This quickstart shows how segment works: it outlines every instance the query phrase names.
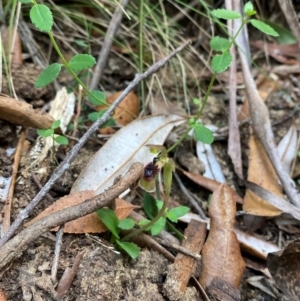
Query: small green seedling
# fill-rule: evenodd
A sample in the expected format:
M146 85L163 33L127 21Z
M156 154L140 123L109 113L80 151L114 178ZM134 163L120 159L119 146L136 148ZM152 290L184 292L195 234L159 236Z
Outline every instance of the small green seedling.
M49 129L38 129L37 132L38 135L45 138L50 137L51 137L53 142L52 147L52 165L54 165L55 160L54 156L55 152L55 142L60 145L68 145L69 141L67 140L69 139L64 136L60 135L57 135L54 133L55 129L59 128L61 123L60 120L55 120Z
M140 248L135 244L130 242L121 241L119 234L120 230L129 230L133 228L135 224L135 223L132 219L128 218L124 219L120 221L113 210L105 208L104 208L97 210L97 214L101 220L105 225L111 232L112 236L111 241L113 243L120 249L125 251L130 257L134 259L138 256L140 252Z

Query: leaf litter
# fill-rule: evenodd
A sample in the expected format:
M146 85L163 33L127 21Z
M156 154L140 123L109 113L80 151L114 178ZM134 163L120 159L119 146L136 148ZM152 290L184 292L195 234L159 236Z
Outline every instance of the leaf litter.
M84 264L85 270L88 270L91 264L97 264L97 258L99 258L99 253L98 255L97 251L91 250L88 253L86 261ZM267 253L272 251L273 249L272 248L276 249L274 245L270 244L269 246L265 245L261 246L262 253L258 254L254 252L253 255L254 255L261 258L265 258L266 254ZM103 178L104 180L102 172L98 173L97 172L96 170L95 173L89 172L88 177L94 178L94 177L98 178L97 181L100 177L101 181ZM118 173L122 174L123 171L122 171L117 168L115 171L112 171L112 176L111 176L114 180L118 178ZM98 189L102 191L106 189L104 184L104 188L99 188L102 187L102 183L98 188L97 184L93 184L91 189L93 189L93 191L96 186L95 190L97 190ZM230 191L237 197L233 197L235 201L235 203L238 199L240 203L241 201L242 200L240 196L235 192ZM215 186L216 185L214 189L210 189L213 191L217 190L219 185L218 183L214 182ZM153 288L154 295L157 296L157 288ZM115 149L118 150L117 146L113 144L111 149ZM145 161L148 160L147 164L152 159L151 157L147 157ZM237 232L234 226L231 230L235 232L238 236ZM285 212L289 212L290 211L284 209L284 208L279 209ZM245 240L249 242L251 238L248 237L247 236ZM105 293L105 289L101 291L99 291L103 294L107 293L107 290ZM80 270L78 275L82 275L83 272L84 271ZM94 165L95 161L91 161L90 166ZM269 201L272 197L272 193L270 198L270 196L266 197ZM117 157L118 152L116 151L117 152L112 155L116 157ZM255 243L250 243L250 248L252 246L251 245L255 245ZM102 266L97 265L97 266L100 271L101 267ZM290 149L289 147L285 147L286 151ZM273 178L272 182L273 180L274 186L276 182ZM296 210L294 215L296 218L297 214ZM205 182L206 180L205 179L201 179L201 181ZM151 254L147 253L147 256L152 256ZM78 246L80 247L80 242L79 244L77 239ZM263 250L268 250L267 252L263 252ZM84 225L83 221L80 226ZM293 206L289 209L293 210ZM106 266L106 270L110 267ZM106 283L107 287L110 283ZM153 260L153 258L157 259L157 257L152 257ZM113 278L111 278L111 283L113 280ZM127 162L127 159L125 159L125 162ZM197 175L195 176L200 176L201 178L201 175ZM87 230L83 230L84 233ZM217 263L220 259L218 258ZM120 267L123 272L122 268L124 267ZM203 186L207 185L209 184L203 184L205 185ZM264 187L268 189L270 188L266 187ZM76 193L74 194L78 193L80 192L74 192ZM281 201L282 199L282 194L281 196ZM117 295L119 296L115 298L117 298L121 295ZM251 237L251 234L248 235ZM148 266L151 267L151 264ZM80 175L81 179L82 175ZM83 187L86 185L82 185ZM286 206L290 206L289 204ZM105 161L107 160L102 159ZM123 204L126 206L128 205ZM245 250L246 248L242 249ZM285 150L284 153L286 153ZM78 180L81 181L81 180L82 179ZM228 228L223 227L227 229ZM244 231L243 234L245 234ZM263 242L263 240L260 241ZM239 247L236 248L239 249ZM135 279L138 280L138 279L139 278ZM128 163L123 163L126 164ZM222 224L223 225L226 223Z

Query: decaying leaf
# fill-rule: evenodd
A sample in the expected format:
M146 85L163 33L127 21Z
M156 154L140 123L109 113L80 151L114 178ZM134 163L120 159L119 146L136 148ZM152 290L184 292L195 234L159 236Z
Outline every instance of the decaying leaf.
M134 92L130 92L123 100L121 104L115 109L115 112L113 116L114 120L119 124L124 126L128 124L138 117L139 105L138 99L135 93ZM111 104L124 92L122 91L115 93L108 97L107 98L106 100L108 104ZM99 106L95 108L99 111L100 111L106 108L105 106Z
M145 165L153 160L154 155L150 153L146 145L151 144L162 145L173 127L182 123L186 120L183 117L175 115L158 115L136 120L122 128L115 134L111 138L92 158L86 167L79 176L73 185L71 192L86 190L94 190L96 194L102 192L113 184L116 177L124 175L132 164L136 162L140 162Z
M269 191L277 195L282 198L283 197L282 192L281 186L279 185L277 177L274 169L269 159L262 146L258 140L255 136L251 136L249 142L250 153L249 157L248 180L259 185ZM268 202L256 195L251 190L247 189L246 194L244 198L244 203L243 208L247 213L260 216L265 216L270 217L280 215L281 211L268 203Z
M236 227L235 226L234 231L240 244L241 249L245 252L251 255L261 259L266 260L268 253L279 251L280 249L278 246L272 243L268 242L257 236L253 234L247 233Z
M267 261L267 265L270 272L276 283L281 290L293 300L299 301L300 295L299 277L300 265L300 241L299 239L290 243L284 250L273 253L268 254Z
M107 231L106 227L100 220L96 213L93 213L69 222L65 224L64 231L66 233L101 233ZM58 200L54 203L32 220L25 226L29 226L36 221L44 217L63 209L80 203L95 196L95 193L92 191L80 191L63 197ZM115 214L116 212L117 217L121 220L127 217L135 207L129 203L121 199L116 199ZM58 227L53 230L57 231Z
M31 127L39 129L46 129L50 128L54 120L53 117L46 113L43 113L36 110L29 104L25 102L21 101L8 97L2 95L0 98L0 119L8 121L11 123L25 127Z
M205 171L203 175L205 177L216 181L221 183L225 183L226 181L222 170L221 167L214 154L212 148L209 144L205 144L199 141L197 141L196 145L196 149L197 155L199 159L205 166Z
M13 28L8 27L5 30L2 34L2 38L5 52L5 55L11 55L11 62L12 66L20 66L23 64L22 51L22 44L20 36L18 32ZM15 37L13 46L9 45L13 42L12 39L13 37Z
M279 82L274 80L274 79L268 77L268 78L259 79L259 82L257 83L258 87L258 91L261 97L265 102L269 96L272 92L277 90L280 86ZM249 105L248 99L245 99L245 100L239 112L238 117L238 121L242 121L250 118Z
M209 179L199 174L196 174L181 170L184 174L185 175L194 182L212 192L216 190L220 187L221 183L211 179ZM233 190L234 196L235 203L236 202L241 204L243 203L243 199L235 192ZM230 187L227 188L231 189Z
M223 184L213 193L210 203L209 214L211 219L209 235L202 251L202 268L199 281L203 288L205 288L209 286L216 277L230 284L234 287L238 288L240 283L243 272L245 268L245 264L241 255L238 241L233 229L235 222L236 206L232 190L227 185Z
M289 175L290 173L291 165L294 158L297 152L297 139L298 141L297 134L297 130L295 124L292 124L291 126L285 135L279 143L277 147L277 150L280 158L282 162L284 168Z

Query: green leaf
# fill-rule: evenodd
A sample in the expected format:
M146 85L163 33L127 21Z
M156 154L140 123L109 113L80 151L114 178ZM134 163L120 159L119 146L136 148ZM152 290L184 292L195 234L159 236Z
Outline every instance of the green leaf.
M104 208L97 210L97 214L100 219L104 224L112 233L114 237L119 239L118 231L117 227L118 228L119 221L114 211L110 209Z
M158 235L164 228L166 223L166 218L164 217L160 217L158 221L152 226L150 231L152 236Z
M152 219L156 216L158 211L157 209L156 202L155 198L148 193L146 192L144 195L142 202L143 202L143 208L148 218Z
M268 25L272 27L279 35L280 36L276 37L276 41L280 44L293 44L297 42L291 31L285 28L279 24L268 20L263 21Z
M52 130L53 128L53 130L60 127L61 121L60 120L56 120L52 123L51 128Z
M237 12L225 9L214 9L216 10L212 10L211 13L212 15L218 18L227 20L236 19L242 18L240 14Z
M129 242L122 242L118 240L116 240L117 245L123 250L133 259L137 258L140 253L140 249L136 244Z
M90 68L96 64L96 61L94 57L90 55L86 54L78 54L74 56L73 56L68 63L71 69L72 69L75 71L79 71Z
M79 46L83 48L87 48L89 46L82 40L77 40L77 38L74 42Z
M34 5L33 5L30 11L30 17L31 21L40 31L45 32L50 32L51 29L53 25L53 18L52 14L50 10L46 5L40 4L36 4Z
M18 1L24 4L31 3L33 3L33 0L20 0Z
M92 121L93 122L94 122L99 119L99 118L103 116L103 114L108 110L106 109L103 110L99 112L93 112L89 114L88 115L88 119ZM114 126L115 124L115 122L113 118L110 118L107 122L102 125L101 128L104 128L110 126Z
M256 10L255 12L253 5L250 1L248 2L244 5L244 12L246 16L251 16L256 14Z
M132 219L128 218L121 220L118 225L118 228L125 230L128 230L133 228L135 224L135 223Z
M194 98L193 101L194 105L198 105L196 106L200 105L201 102L200 101L198 98Z
M164 202L160 200L156 200L156 205L158 210L161 210L163 206Z
M37 88L46 86L57 78L61 70L62 65L57 63L55 63L50 65L40 74L35 83L35 87Z
M190 211L190 208L189 208L185 206L178 206L180 207L176 207L169 210L166 215L167 215L167 218L171 220L173 222L177 223L178 219L179 218L186 214L186 213Z
M69 141L67 137L59 135L54 138L54 139L58 144L63 145L68 145Z
M150 224L150 220L144 219L140 221L139 220L138 224L140 227L144 227L143 226L148 224L149 222ZM145 230L147 230L151 229L149 228L147 229Z
M253 26L262 32L268 35L274 36L276 37L280 35L270 26L261 21L253 19L251 19L250 22Z
M212 60L212 63L211 61L213 71L217 73L220 73L226 70L230 65L232 61L232 57L229 52L225 52L225 53L218 55L220 54L215 55Z
M93 122L94 122L100 118L100 112L93 112L89 114L88 115L88 119Z
M218 36L216 36L210 40L210 46L213 50L223 52L223 53L229 50L230 45L230 41L228 39L222 38Z
M89 95L89 100L92 104L97 106L102 105L108 105L106 101L106 97L104 93L98 90L95 90L91 91L91 93L93 95Z
M52 135L53 135L54 131L53 129L38 129L37 132L38 135L44 137L44 138L49 137Z
M214 137L212 131L205 127L202 123L199 122L195 124L194 130L195 136L197 141L200 141L206 144L210 144L214 141Z

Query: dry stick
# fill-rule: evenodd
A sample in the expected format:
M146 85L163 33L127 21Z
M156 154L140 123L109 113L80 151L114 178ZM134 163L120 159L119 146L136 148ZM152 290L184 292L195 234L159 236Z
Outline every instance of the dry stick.
M124 10L124 8L128 3L129 0L121 0L116 9L114 14L112 18L105 37L101 51L98 56L97 63L96 68L95 66L94 74L89 87L90 90L94 90L97 87L100 80L104 72L104 70L110 51L113 40L120 25L122 18Z
M103 116L96 121L86 132L72 149L67 155L60 165L55 169L52 175L41 191L40 191L26 208L19 213L16 219L6 234L1 238L0 243L0 247L4 245L13 235L22 223L29 215L33 209L43 198L52 187L58 179L62 176L64 172L70 168L70 164L83 146L86 142L98 128L102 125L108 120L115 109L128 94L143 80L149 76L156 72L161 68L174 56L191 43L188 41L176 49L170 54L161 60L152 65L148 70L141 74L137 74L133 80L116 100L108 109Z
M10 185L9 190L3 211L4 211L3 226L4 233L7 232L10 226L11 210L13 200L13 196L19 165L22 151L25 139L26 139L26 134L27 130L23 129L20 136L14 158L14 162L12 170L12 177Z
M236 42L238 46L242 67L249 103L251 115L252 125L255 134L258 138L260 142L263 146L272 164L283 187L291 202L296 206L300 208L300 201L292 180L285 170L283 169L281 160L278 155L270 122L268 109L259 94L244 53L245 53L244 49L246 49L245 45L242 41L238 35ZM237 27L240 20L234 20L237 22Z
M232 62L230 66L229 81L229 129L228 144L228 148L227 152L231 159L234 167L234 169L239 178L243 179L243 174L241 154L241 146L239 126L238 124L237 117L236 93L237 87L236 74L237 70L236 61L236 49L234 44L230 49L230 53L232 57ZM234 35L233 20L227 20L228 30L231 37L235 36ZM232 0L226 0L226 8L232 11Z
M32 225L22 231L0 248L0 269L1 269L15 258L20 256L29 245L32 242L38 237L48 231L67 222L94 212L103 207L108 206L111 202L132 185L142 176L144 167L143 164L137 162L133 164L125 176L122 178L114 185L104 192L79 204L66 208L47 216L39 220Z
M60 253L62 242L63 235L64 231L64 225L62 225L59 229L56 234L56 240L54 256L51 271L51 279L54 285L57 281L57 278L58 264Z
M208 218L206 216L202 209L197 202L191 195L186 188L182 182L180 178L176 172L173 173L173 174L180 188L184 194L187 198L188 200L198 213L201 218L206 219Z
M288 24L292 32L296 39L299 46L300 48L300 26L298 20L298 18L295 11L291 0L278 0L279 3L282 10L284 14Z

